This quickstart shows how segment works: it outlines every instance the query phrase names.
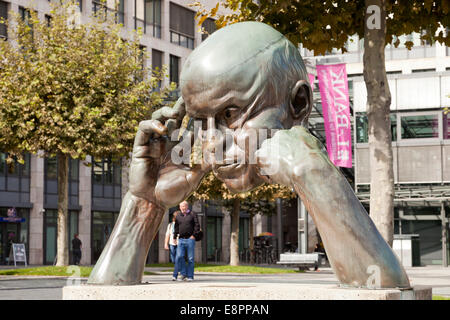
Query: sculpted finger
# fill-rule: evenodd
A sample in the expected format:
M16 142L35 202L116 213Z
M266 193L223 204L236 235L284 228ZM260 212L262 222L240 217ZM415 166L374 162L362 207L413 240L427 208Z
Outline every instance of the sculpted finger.
M164 122L169 119L174 119L181 120L184 116L186 112L185 109L184 100L180 97L177 101L173 107L164 107L152 113L152 120L157 120L161 122Z
M186 114L186 110L184 101L182 97L180 97L177 101L173 107L173 108L178 114L178 119L182 119L185 115Z
M167 128L160 122L156 120L148 120L140 122L134 145L139 146L147 145L150 138L156 138L167 133Z

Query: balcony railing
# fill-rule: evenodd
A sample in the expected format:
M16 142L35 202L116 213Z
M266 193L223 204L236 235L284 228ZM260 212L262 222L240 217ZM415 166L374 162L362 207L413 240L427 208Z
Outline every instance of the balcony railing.
M170 39L171 43L177 44L177 45L185 47L190 49L194 49L194 38L188 35L187 35L174 31L171 30L170 33Z

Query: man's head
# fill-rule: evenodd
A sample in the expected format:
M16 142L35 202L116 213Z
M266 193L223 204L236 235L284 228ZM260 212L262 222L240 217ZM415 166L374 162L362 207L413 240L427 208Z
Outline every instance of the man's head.
M184 201L179 204L180 211L184 214L186 214L189 210L189 203L186 201Z
M203 120L204 129L217 130L221 133L207 142L206 152L211 154L213 173L233 191L240 192L250 190L264 181L258 174L253 160L254 154L264 139L270 137L270 129L288 129L295 125L300 125L306 122L312 106L312 94L307 78L307 73L298 49L281 34L269 26L259 22L245 22L233 24L217 31L192 52L183 67L180 84L187 114L197 120ZM268 135L261 134L262 130Z
M172 222L175 222L177 215L181 213L181 212L177 210L177 211L174 212L172 218Z

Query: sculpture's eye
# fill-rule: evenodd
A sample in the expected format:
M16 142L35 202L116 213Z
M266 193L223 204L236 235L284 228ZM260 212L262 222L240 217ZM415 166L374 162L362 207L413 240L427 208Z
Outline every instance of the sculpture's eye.
M232 124L239 118L240 114L241 113L239 108L232 106L234 107L229 107L224 110L221 115L220 115L218 120L224 123L228 126L229 126Z

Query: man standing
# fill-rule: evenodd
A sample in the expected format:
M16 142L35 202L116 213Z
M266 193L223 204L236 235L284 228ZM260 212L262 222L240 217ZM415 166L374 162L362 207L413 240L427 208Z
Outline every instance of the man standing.
M176 258L178 267L182 277L176 280L181 281L187 279L187 281L194 281L194 268L195 240L194 234L200 231L200 227L197 216L197 215L189 210L189 203L186 201L182 201L179 206L181 213L177 215L175 222L175 235L179 237ZM188 257L188 262L187 267L184 259L186 250Z
M74 263L75 265L79 265L81 258L81 251L82 243L80 239L77 237L80 235L76 234L75 233L74 238L72 241L72 247Z

